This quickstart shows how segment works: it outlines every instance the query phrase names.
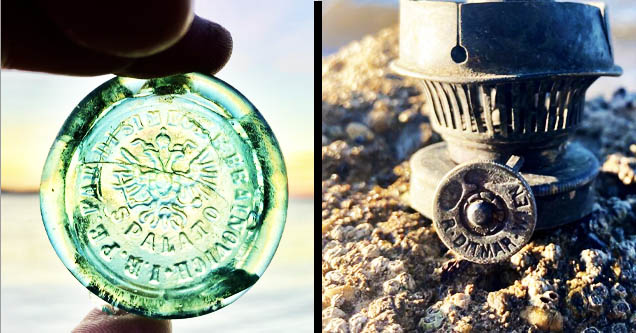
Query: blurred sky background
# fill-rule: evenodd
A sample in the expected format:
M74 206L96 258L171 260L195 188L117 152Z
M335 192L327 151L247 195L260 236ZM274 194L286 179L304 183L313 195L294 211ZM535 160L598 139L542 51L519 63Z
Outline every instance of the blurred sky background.
M335 52L341 47L350 41L359 39L363 36L398 23L398 0L323 0L322 21L322 56L326 56ZM636 91L636 0L604 0L609 9L610 27L613 36L614 60L624 71L622 77L603 77L597 80L588 90L586 95L588 99L601 95L608 97L620 86ZM572 2L585 2L583 1L573 0Z
M277 0L273 1L195 1L195 13L223 25L232 33L234 47L231 59L217 76L242 92L261 112L272 128L281 146L287 165L290 193L289 209L284 233L275 256L264 274L250 290L233 304L214 313L194 318L173 321L173 332L313 332L313 128L313 65L314 48L313 3L309 1ZM84 96L112 76L88 77L70 77L18 71L4 70L0 73L1 147L1 179L2 195L0 199L1 273L1 332L69 332L100 300L91 294L68 272L50 245L40 217L38 187L44 161L59 129L68 115Z
M311 2L287 0L269 1L196 1L194 8L198 15L217 22L226 27L232 33L234 44L233 52L228 64L216 75L236 88L256 106L271 126L281 146L287 165L291 195L309 197L313 192L313 7ZM74 77L10 70L3 70L0 77L1 89L1 190L18 191L37 191L44 162L57 133L66 118L83 97L99 85L114 76L108 75L93 77Z

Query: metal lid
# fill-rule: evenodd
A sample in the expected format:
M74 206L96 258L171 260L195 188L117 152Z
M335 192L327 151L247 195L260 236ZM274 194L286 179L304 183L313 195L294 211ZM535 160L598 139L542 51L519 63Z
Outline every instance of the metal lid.
M134 313L157 318L181 318L201 315L224 307L239 297L258 280L274 255L282 233L287 210L287 181L285 167L277 142L267 124L255 107L235 89L218 79L201 74L187 74L156 79L144 80L116 77L97 88L81 101L66 121L51 148L43 173L40 191L41 213L48 236L59 257L74 276L92 292L113 305Z
M542 1L430 1L400 0L400 58L391 65L395 71L404 75L446 82L477 82L549 76L619 76L623 70L613 62L611 39L606 7L603 3L585 3Z

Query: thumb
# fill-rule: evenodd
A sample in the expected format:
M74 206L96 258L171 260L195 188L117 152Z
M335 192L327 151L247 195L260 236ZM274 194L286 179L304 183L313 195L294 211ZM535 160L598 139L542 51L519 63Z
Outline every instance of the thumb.
M90 311L79 324L78 326L73 329L72 333L114 333L119 332L142 333L170 333L172 329L170 320L163 320L153 319L136 315L120 310L114 310L110 305L106 305L100 309L97 308Z

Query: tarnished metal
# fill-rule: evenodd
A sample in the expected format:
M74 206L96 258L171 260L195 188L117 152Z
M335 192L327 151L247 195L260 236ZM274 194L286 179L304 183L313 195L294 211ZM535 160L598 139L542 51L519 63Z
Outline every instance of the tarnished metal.
M599 163L592 153L577 143L569 143L562 157L552 164L537 171L527 171L528 160L526 159L520 174L530 186L537 202L537 213L539 217L537 221L536 230L543 230L553 228L579 219L590 213L594 202L594 198L590 190L590 185L598 173ZM410 162L411 173L410 186L410 202L412 206L429 218L433 218L433 199L437 186L447 173L458 165L451 159L445 141L425 147L412 155Z
M434 81L460 83L493 81L552 76L586 76L621 75L621 68L614 65L606 6L602 3L584 3L528 0L508 1L430 1L400 0L400 58L394 65L395 69L402 74Z
M590 191L590 185L598 172L599 163L591 153L580 145L568 143L569 134L581 123L586 90L599 76L618 76L623 70L614 64L606 7L601 3L558 2L547 0L530 0L468 1L400 0L400 57L390 65L397 73L422 79L422 89L428 98L425 108L435 129L445 141L418 151L411 157L411 206L434 220L439 236L449 248L465 259L482 263L499 261L510 256L528 241L534 229L547 229L577 220L590 213L594 198ZM497 183L505 178L507 183L524 184L522 192L532 198L532 209L524 213L532 223L529 233L520 238L510 238L512 246L493 248L492 235L514 227L519 220L501 217L514 215L518 206L512 206L506 195L484 185ZM476 170L488 170L474 183L455 178L463 174L472 175ZM513 156L525 161L521 169L513 170L503 165ZM452 197L462 204L462 208L444 209L444 201ZM455 243L459 233L452 235L446 232L460 227L467 243ZM480 245L487 257L480 256L481 250L468 251L464 248L471 242ZM466 192L466 183L485 189L480 193ZM456 226L451 229L445 221L454 221ZM485 246L491 246L495 254L491 256ZM452 179L463 186L454 186Z
M509 165L504 165L489 161L470 162L457 166L446 175L438 185L434 199L433 220L438 234L443 242L461 256L471 261L481 263L494 263L510 257L528 242L534 230L537 216L535 199L529 184L524 180L522 176Z

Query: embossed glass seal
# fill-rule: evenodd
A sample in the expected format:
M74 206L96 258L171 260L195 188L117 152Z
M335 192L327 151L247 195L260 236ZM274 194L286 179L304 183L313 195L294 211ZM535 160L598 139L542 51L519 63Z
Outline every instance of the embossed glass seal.
M50 150L43 172L40 191L41 213L48 236L58 256L73 275L93 293L115 306L137 314L158 318L185 318L209 313L232 303L257 281L273 257L283 231L288 199L286 170L278 144L271 130L257 109L239 92L219 79L197 73L147 80L116 77L102 84L81 101L65 122Z

